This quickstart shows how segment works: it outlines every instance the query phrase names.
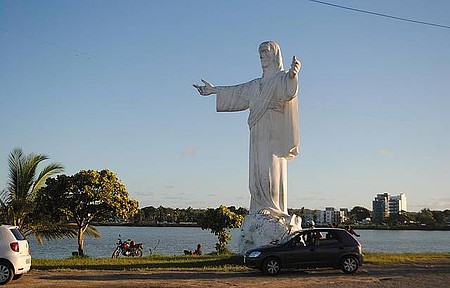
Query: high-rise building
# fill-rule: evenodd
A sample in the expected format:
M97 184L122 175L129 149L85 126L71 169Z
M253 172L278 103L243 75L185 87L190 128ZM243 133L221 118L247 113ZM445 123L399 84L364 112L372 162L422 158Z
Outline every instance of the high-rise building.
M392 214L400 214L407 211L407 204L406 195L403 193L401 193L397 196L392 196L390 197L389 206L389 213Z
M384 193L382 194L378 194L375 198L372 203L373 208L372 215L372 221L376 223L378 223L382 222L385 218L389 216L389 201L390 197L389 193Z
M373 208L372 214L373 222L378 223L382 222L387 217L391 214L400 214L405 211L407 211L407 203L406 196L403 192L396 196L390 196L390 194L386 192L387 193L378 194L372 202Z

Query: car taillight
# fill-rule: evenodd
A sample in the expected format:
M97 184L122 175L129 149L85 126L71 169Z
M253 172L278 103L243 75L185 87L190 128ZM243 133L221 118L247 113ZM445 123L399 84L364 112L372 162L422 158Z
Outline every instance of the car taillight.
M10 246L13 251L18 252L19 252L19 243L17 242L13 242L9 244L11 245Z

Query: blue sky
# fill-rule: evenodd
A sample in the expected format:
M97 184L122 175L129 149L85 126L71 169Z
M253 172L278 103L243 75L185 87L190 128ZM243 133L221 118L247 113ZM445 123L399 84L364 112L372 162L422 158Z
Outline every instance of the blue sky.
M279 41L286 67L294 54L303 62L300 78L300 155L289 166L289 207L320 209L329 206L350 208L359 204L370 209L376 193L406 194L410 212L425 208L450 210L450 29L415 24L331 7L305 0L287 1L113 1L17 1L1 0L0 5L0 184L5 186L7 177L7 157L14 147L21 147L25 153L44 153L51 157L49 162L61 162L65 167L65 174L72 175L83 169L109 169L115 172L141 206L192 207L196 208L217 207L221 204L248 207L248 141L247 112L231 113L215 113L215 97L201 98L192 86L203 78L217 85L232 85L262 76L257 50L260 43L267 40ZM449 26L450 2L445 0L358 0L326 0L335 4Z

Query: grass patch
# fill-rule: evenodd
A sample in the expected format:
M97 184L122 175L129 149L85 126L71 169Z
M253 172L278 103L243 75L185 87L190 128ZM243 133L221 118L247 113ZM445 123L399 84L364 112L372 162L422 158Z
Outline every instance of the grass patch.
M200 256L182 255L178 256L156 255L147 256L139 258L121 257L114 259L106 258L73 257L66 259L32 259L32 269L39 270L133 270L137 271L154 270L179 271L211 271L234 272L247 271L250 269L243 266L242 257L234 254L227 255L204 255ZM365 253L364 263L369 264L383 265L425 263L430 262L446 262L450 263L450 253L408 253L404 254L386 253Z
M434 262L438 261L439 262L450 262L450 253L405 253L401 254L397 253L364 253L365 257L364 258L364 263L383 265L392 264L410 264L415 263Z
M155 255L147 256L139 258L126 257L121 257L113 259L109 258L84 258L75 257L64 259L32 259L32 269L41 270L65 270L69 269L86 270L172 270L195 271L243 271L248 269L242 265L242 257L232 254L227 255L209 255L195 256L187 255L177 256Z

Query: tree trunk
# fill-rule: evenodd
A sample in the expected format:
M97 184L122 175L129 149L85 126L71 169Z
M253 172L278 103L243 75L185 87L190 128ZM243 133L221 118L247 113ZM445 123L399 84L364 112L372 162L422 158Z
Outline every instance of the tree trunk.
M84 229L80 227L78 231L78 255L80 256L84 256Z

